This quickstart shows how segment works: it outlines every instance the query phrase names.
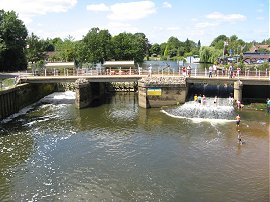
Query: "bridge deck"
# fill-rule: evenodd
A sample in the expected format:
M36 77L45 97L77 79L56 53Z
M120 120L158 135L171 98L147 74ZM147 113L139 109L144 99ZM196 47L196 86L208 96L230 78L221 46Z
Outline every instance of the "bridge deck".
M89 76L83 75L85 76L31 76L23 77L21 78L21 82L32 83L54 83L75 82L77 79L84 78L92 82L135 82L143 78L143 77L147 77L149 75L87 75ZM253 77L242 76L233 78L229 78L226 76L219 76L210 78L206 76L192 76L190 77L186 77L187 82L190 83L206 83L215 85L220 84L233 84L235 81L240 80L245 85L270 85L270 78L265 76L263 77L257 77L251 76ZM167 76L157 75L152 75L152 77L184 77L182 76L173 76L165 75Z

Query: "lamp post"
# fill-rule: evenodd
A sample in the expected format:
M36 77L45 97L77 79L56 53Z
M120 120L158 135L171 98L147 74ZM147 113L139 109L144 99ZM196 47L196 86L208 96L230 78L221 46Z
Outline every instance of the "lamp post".
M223 62L224 64L225 54L225 48L228 44L228 42L226 41L224 41L223 54Z

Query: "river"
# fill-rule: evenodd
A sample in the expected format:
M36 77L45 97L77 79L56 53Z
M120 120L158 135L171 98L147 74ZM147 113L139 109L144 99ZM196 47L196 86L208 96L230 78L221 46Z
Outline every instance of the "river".
M201 201L269 201L269 116L266 112L258 111L233 111L219 121L204 119L196 120L192 118L178 117L173 112L182 111L178 107L159 109L144 109L139 107L136 93L124 94L119 93L107 100L105 104L97 107L78 110L68 99L63 100L59 94L51 104L48 100L38 104L32 105L15 116L0 122L0 201ZM244 145L239 145L237 141L237 132L234 119L236 112L241 115L240 128Z

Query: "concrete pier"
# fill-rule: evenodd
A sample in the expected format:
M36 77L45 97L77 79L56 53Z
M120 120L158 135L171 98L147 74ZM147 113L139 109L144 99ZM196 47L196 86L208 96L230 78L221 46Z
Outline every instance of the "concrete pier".
M139 81L138 86L139 106L145 108L162 107L160 106L175 105L185 103L185 100L188 93L188 86L185 80L185 78L179 77L154 77L150 78L144 78Z
M242 95L243 83L239 80L235 82L234 83L234 100L237 100L242 101Z
M95 105L98 103L102 102L103 99L105 94L105 83L90 82L89 80L85 79L77 79L75 83L76 98L75 101L76 107L80 109Z

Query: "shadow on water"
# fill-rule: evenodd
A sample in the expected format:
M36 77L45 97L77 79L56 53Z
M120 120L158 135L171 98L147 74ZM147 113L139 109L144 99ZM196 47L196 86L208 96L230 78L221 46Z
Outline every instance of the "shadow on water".
M218 85L200 84L191 84L189 88L189 93L187 97L188 101L193 100L193 97L195 94L200 95L198 94L204 95L207 97L214 97L216 96L222 98L227 98L233 94L233 86L231 85Z

